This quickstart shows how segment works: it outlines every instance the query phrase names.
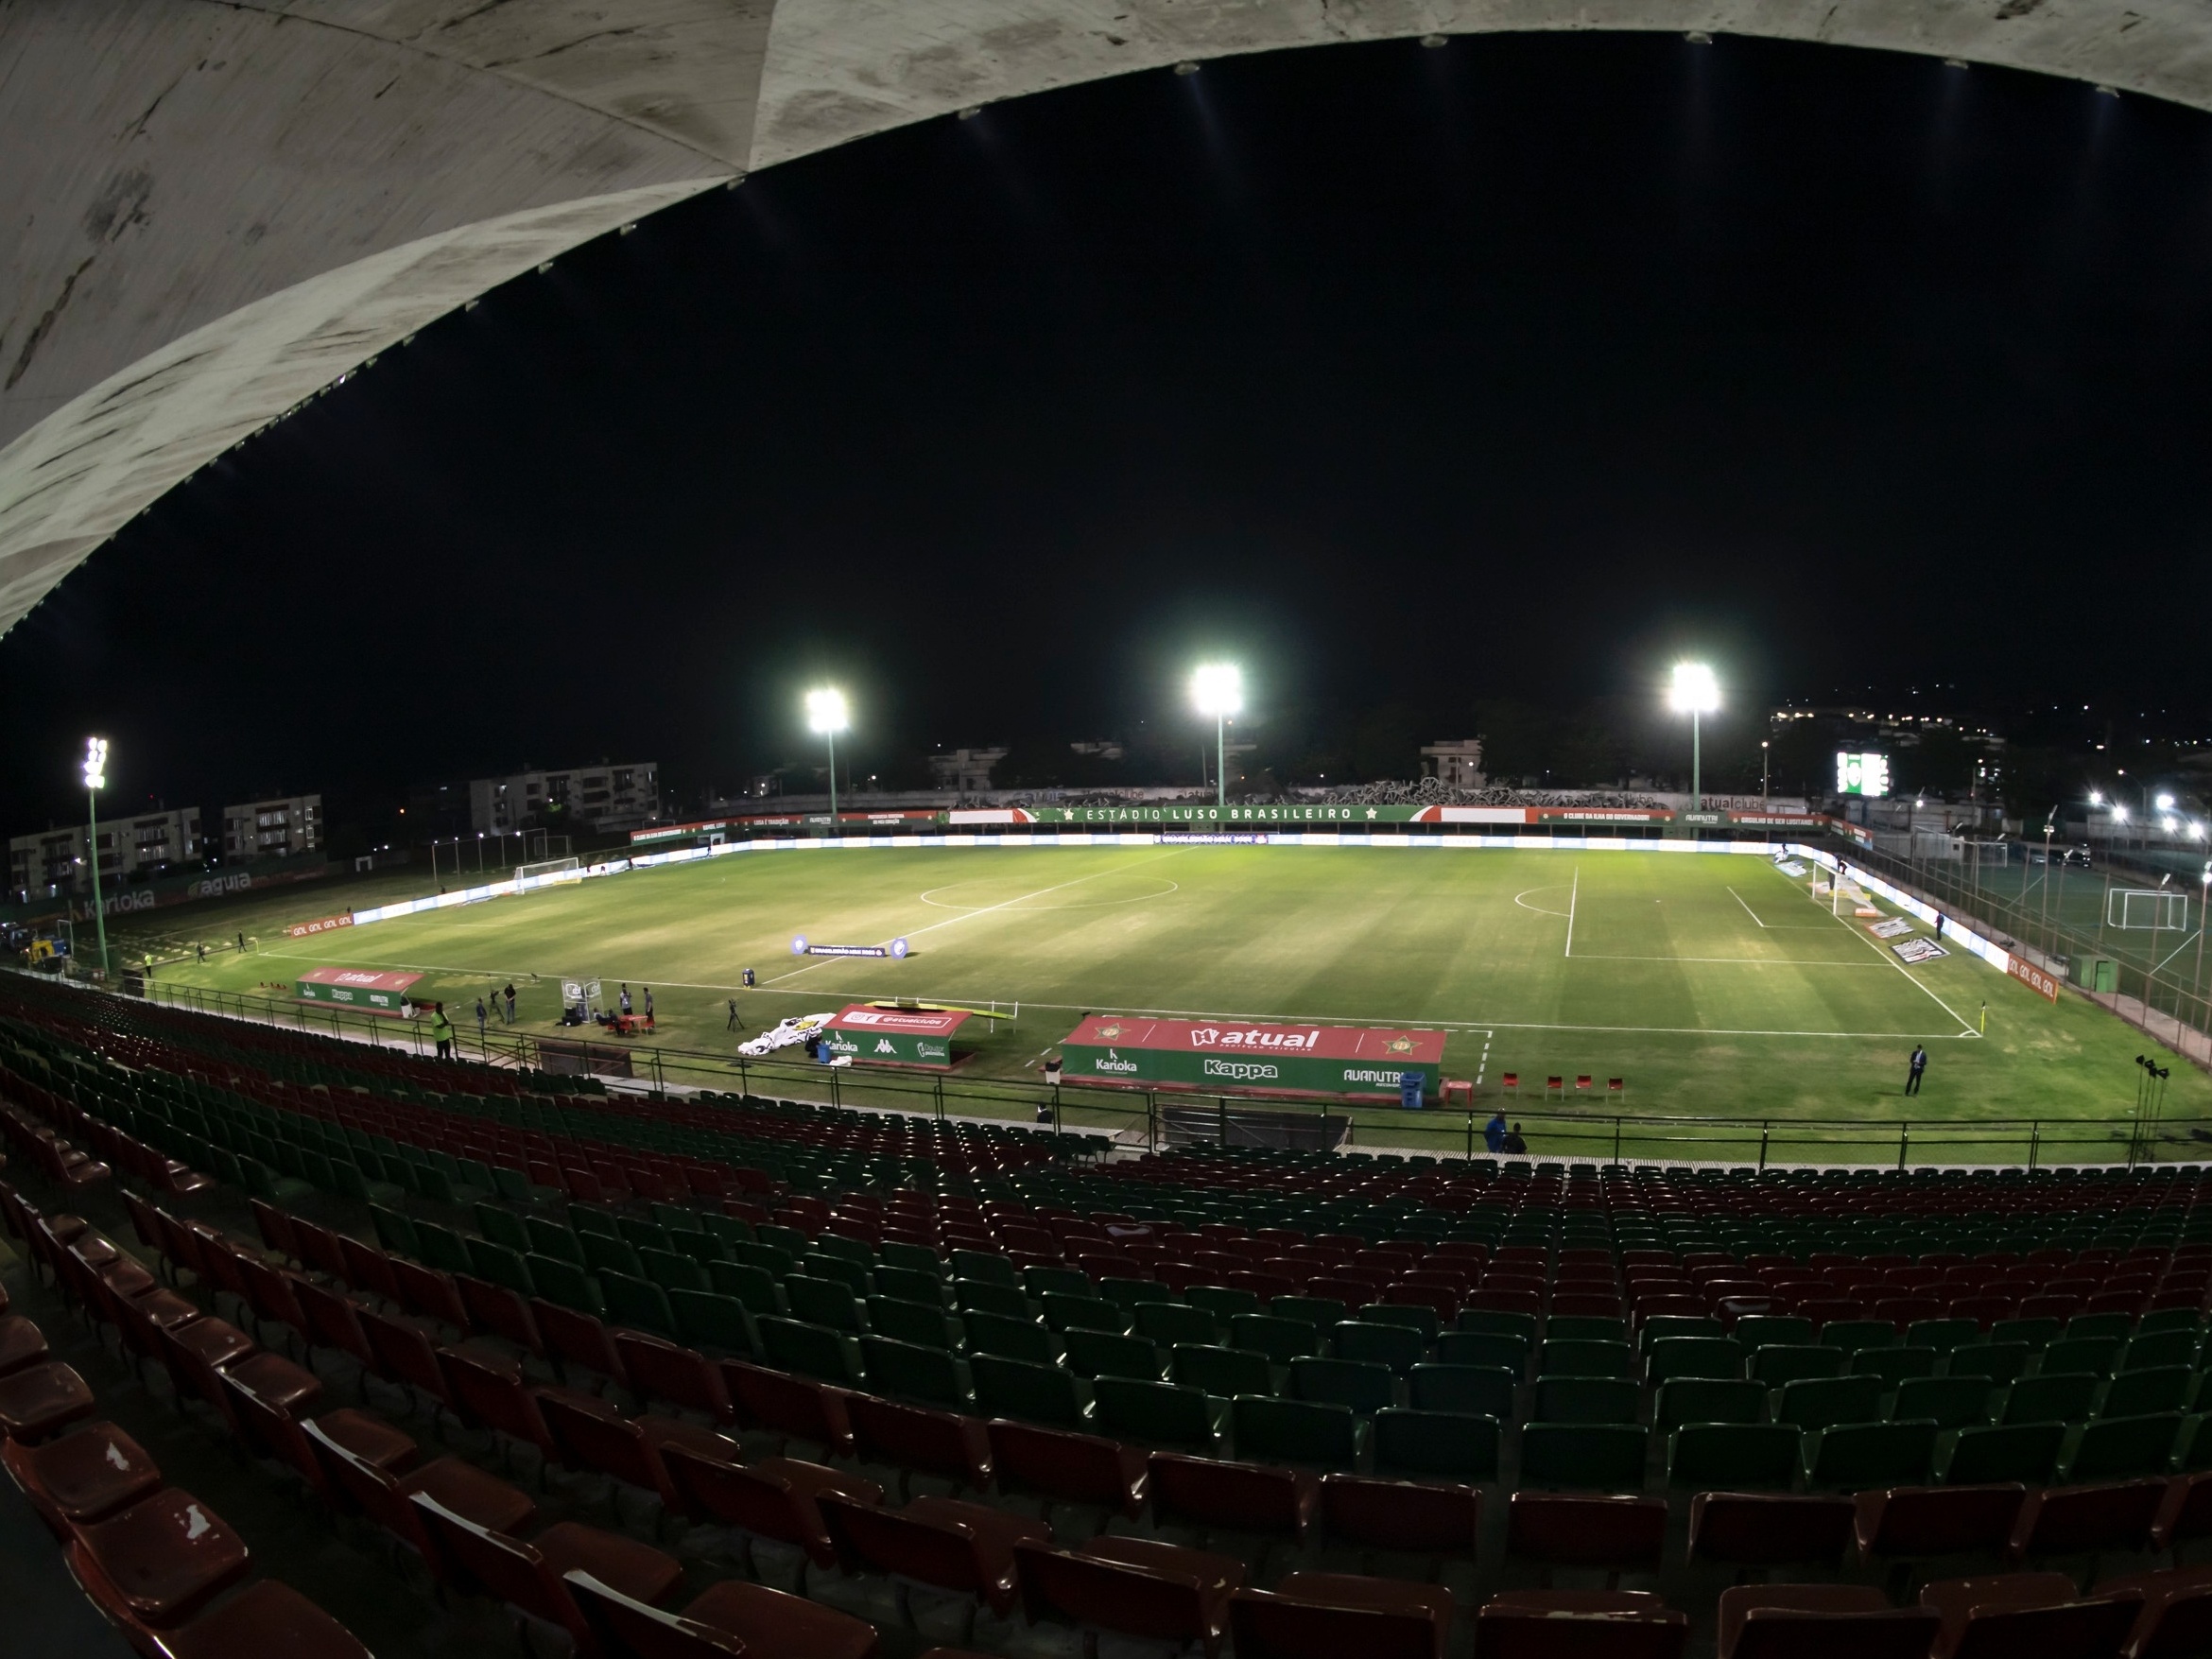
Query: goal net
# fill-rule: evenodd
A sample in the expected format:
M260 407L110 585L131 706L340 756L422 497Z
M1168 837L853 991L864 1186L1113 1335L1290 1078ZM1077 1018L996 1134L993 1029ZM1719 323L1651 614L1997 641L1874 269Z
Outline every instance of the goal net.
M2187 926L2188 900L2185 892L2156 889L2115 889L2108 895L2107 925L2118 929L2143 929L2182 930Z
M514 873L516 893L521 893L556 881L579 879L580 875L579 860L575 856L560 858L517 865Z
M1965 855L1971 866L1985 870L2011 866L2013 860L2013 843L2000 839L1970 842L1965 849Z

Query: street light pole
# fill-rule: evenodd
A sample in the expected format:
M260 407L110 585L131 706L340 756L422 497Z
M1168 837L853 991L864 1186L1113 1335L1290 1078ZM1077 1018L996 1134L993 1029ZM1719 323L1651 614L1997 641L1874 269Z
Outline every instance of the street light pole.
M83 767L83 775L88 796L88 854L92 872L94 906L101 972L104 980L110 973L109 950L105 933L104 911L101 890L96 810L96 792L105 783L104 770L109 746L107 739L94 736L87 739Z
M1762 809L1766 808L1769 804L1770 788L1770 759L1771 740L1762 740Z
M1193 700L1201 714L1211 714L1217 720L1216 781L1218 808L1226 809L1225 753L1225 720L1240 712L1242 692L1240 671L1233 665L1207 665L1196 669L1192 683Z
M835 734L848 725L849 712L843 693L833 688L821 688L806 693L805 702L809 725L815 731L824 735L828 746L829 778L830 829L835 834L838 819L837 786L835 753Z
M1718 707L1718 684L1711 668L1703 664L1680 663L1673 669L1669 701L1676 712L1689 712L1692 721L1693 749L1692 789L1692 811L1702 811L1702 783L1701 716Z

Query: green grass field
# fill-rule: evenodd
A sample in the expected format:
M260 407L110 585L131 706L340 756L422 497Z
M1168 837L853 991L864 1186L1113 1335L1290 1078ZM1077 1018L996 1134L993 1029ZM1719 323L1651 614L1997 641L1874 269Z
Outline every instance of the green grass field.
M282 937L280 922L364 901L329 887L147 919L172 943L198 915L211 937L255 933L260 949L164 970L164 978L288 996L293 976L320 964L410 969L427 976L417 994L448 1000L465 1028L477 994L513 979L525 1030L553 1032L562 976L654 988L663 1046L730 1054L725 1005L734 994L752 1029L786 1015L890 995L1019 1008L959 1070L964 1079L1023 1078L1085 1011L1131 1011L1429 1027L1448 1031L1445 1075L1478 1081L1478 1104L1546 1122L1611 1118L1603 1080L1623 1077L1625 1113L1782 1119L1828 1125L1839 1143L1820 1157L1896 1158L1898 1120L1927 1126L1992 1119L2090 1120L2111 1137L2133 1111L2141 1034L2077 997L2051 1004L1962 951L1914 968L1762 858L1654 853L1149 845L1080 848L958 848L752 854L667 867L296 941ZM792 958L788 941L799 933L826 943L912 942L906 961ZM2169 1119L2204 1116L2212 1080L2169 1055ZM1543 1115L1544 1077L1595 1077L1589 1096ZM1361 1113L1361 1138L1408 1140L1406 1114ZM1907 1057L1917 1040L1932 1056L1922 1096L1903 1096ZM1945 1155L2024 1157L2026 1129L2012 1142ZM2077 1145L2044 1154L2051 1163L2109 1155ZM1507 1073L1520 1077L1518 1099L1500 1093ZM735 989L750 965L760 988Z

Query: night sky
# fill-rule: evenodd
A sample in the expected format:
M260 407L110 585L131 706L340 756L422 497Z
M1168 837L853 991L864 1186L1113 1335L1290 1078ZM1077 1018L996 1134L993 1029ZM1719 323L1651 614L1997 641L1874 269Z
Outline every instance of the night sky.
M1640 695L1679 650L1710 656L1740 710L1857 688L2001 714L2038 702L2201 710L2212 403L2212 119L2075 83L1807 44L1559 33L1293 52L1132 77L936 121L778 168L604 240L443 321L158 504L0 643L0 820L14 833L75 812L74 752L88 729L112 736L114 809L152 796L210 806L265 788L320 788L359 810L412 782L600 758L655 758L682 792L809 753L797 697L819 675L852 690L857 751L1180 729L1183 672L1202 652L1244 663L1255 717L1395 702L1459 736L1477 699Z

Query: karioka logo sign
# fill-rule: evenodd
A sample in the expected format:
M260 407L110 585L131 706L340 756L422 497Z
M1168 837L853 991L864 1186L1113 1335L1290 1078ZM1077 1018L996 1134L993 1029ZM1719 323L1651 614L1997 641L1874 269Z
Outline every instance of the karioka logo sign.
M1194 1048L1220 1047L1309 1049L1318 1046L1319 1031L1316 1028L1304 1032L1235 1028L1224 1029L1207 1027L1191 1029L1188 1037Z
M1096 1071L1121 1074L1134 1074L1139 1068L1135 1063L1121 1060L1111 1047L1106 1057L1094 1061Z

